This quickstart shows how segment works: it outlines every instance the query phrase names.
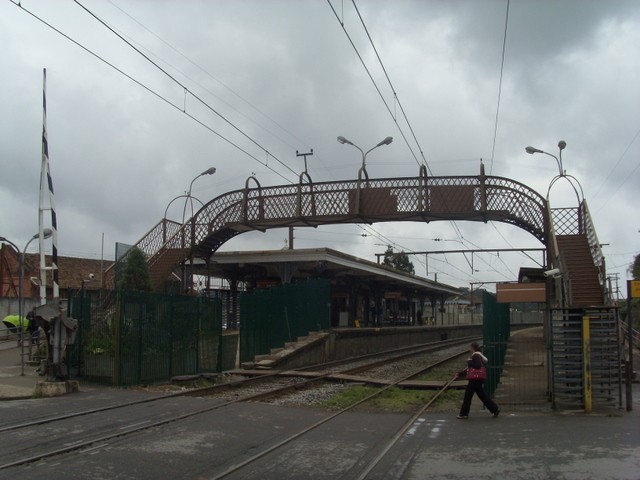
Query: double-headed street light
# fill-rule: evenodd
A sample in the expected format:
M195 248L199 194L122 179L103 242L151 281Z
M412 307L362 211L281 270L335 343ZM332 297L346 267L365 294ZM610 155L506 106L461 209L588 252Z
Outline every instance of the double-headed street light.
M365 162L367 154L376 148L385 145L389 145L393 140L392 136L388 136L366 152L365 152L359 147L349 140L342 136L338 136L337 141L342 144L346 144L351 145L358 149L362 155L362 165L360 169L359 174L363 172L368 179L366 171L366 164Z
M562 151L566 146L566 142L562 140L558 142L559 154L559 158L554 155L544 151L531 146L526 146L525 151L530 154L542 153L552 157L555 159L559 169L559 175L565 177L566 173L563 168L562 159Z
M21 347L21 375L24 376L24 315L23 294L24 272L24 256L31 242L40 237L40 233L37 233L30 238L22 251L17 246L17 245L6 238L0 236L0 242L4 242L8 243L14 247L18 253L19 269L18 307L19 329L19 336ZM42 232L43 239L46 239L52 236L53 232L51 228L45 228Z
M571 175L567 174L563 167L562 156L562 152L566 147L567 143L563 140L558 141L559 156L557 157L552 154L531 146L526 146L525 151L530 154L541 153L553 157L556 161L559 171L559 172L551 181L548 188L546 197L548 201L551 189L556 182L561 179L568 181L575 193L579 204L584 198L584 194L579 181Z

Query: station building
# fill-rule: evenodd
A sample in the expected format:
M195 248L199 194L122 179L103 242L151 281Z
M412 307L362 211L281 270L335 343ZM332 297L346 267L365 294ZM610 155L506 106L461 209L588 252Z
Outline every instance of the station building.
M196 272L206 276L225 279L226 285L217 288L209 286L204 288L208 295L219 296L225 301L224 314L230 323L237 319L236 303L230 300L240 289L249 292L281 285L292 284L312 279L326 279L330 284L330 327L343 327L392 326L399 325L427 325L442 324L447 300L461 295L461 289L327 248L238 252L218 252L214 254L205 272L204 267Z

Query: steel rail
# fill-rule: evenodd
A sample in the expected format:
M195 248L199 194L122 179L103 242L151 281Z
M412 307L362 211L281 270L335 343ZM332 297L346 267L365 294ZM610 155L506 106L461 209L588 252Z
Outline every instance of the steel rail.
M432 369L460 356L463 352L451 356L413 372L398 379L388 385L378 389L374 392L334 413L320 420L298 432L280 441L275 444L237 464L230 467L223 472L211 478L210 480L218 480L226 477L236 472L288 444L339 416L344 414L356 407L378 396L387 390L398 385L400 383L416 376L418 376ZM446 388L454 381L452 380L447 383ZM441 394L442 391L437 394L437 397ZM426 404L430 406L433 402Z
M441 389L421 408L400 428L387 444L375 458L367 464L367 465L357 478L357 480L365 480L367 476L380 462L414 424L425 411L447 390L456 379L455 375L445 386Z
M281 371L265 370L265 374L212 386L202 387L185 391L176 392L133 401L125 402L56 416L7 426L0 427L0 433L29 427L42 425L63 420L126 407L184 396L196 396L205 395L217 390L236 388L245 385L262 380L280 376ZM433 342L368 354L299 368L287 370L288 372L305 371L356 362L369 358L374 358L382 355L409 350L424 351L420 348L427 349L433 347L454 345L476 337L463 337L456 339L449 340L442 342ZM394 357L374 363L372 367L385 361L393 361ZM357 372L346 371L342 373L355 373Z
M263 392L231 400L166 419L137 426L127 430L123 430L78 442L56 449L36 454L0 465L1 470L37 461L46 458L78 450L95 444L171 423L226 407L237 403L261 399L267 396L273 396L283 392L309 384L316 383L332 374L328 372L319 377L304 380L294 385L279 387L270 392ZM67 419L120 408L183 396L203 395L215 388L215 387L203 387L205 388L184 392L178 392L157 397L88 410L71 414L5 427L1 431L7 431L50 423ZM457 354L404 377L355 404L351 408L375 396L405 380L430 369L459 355ZM256 381L278 376L281 372L275 372L269 374L220 385L216 387L225 388L240 384L245 385ZM446 341L446 345L440 346L449 347L453 341ZM436 344L429 344L433 350L437 350ZM373 362L373 369L380 362ZM414 354L418 355L426 352L420 351ZM358 357L350 359L357 362ZM405 357L406 353L400 356Z

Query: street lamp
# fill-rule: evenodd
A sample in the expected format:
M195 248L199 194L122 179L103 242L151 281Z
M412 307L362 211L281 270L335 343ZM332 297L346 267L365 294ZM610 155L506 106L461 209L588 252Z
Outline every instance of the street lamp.
M185 198L184 208L183 206L182 224L179 231L181 232L181 239L182 247L184 248L186 243L185 238L188 232L185 226L186 208L189 203L191 206L191 219L194 215L193 202L194 199L204 206L204 204L198 199L192 196L192 188L195 181L202 176L208 175L212 175L217 172L215 167L211 167L194 177L190 183L188 191L181 195L174 197L168 204L165 210L163 221L163 243L167 242L167 215L170 205L176 200L180 198ZM183 260L182 265L183 286L186 285L186 266ZM191 233L193 235L193 227Z
M24 312L23 297L24 269L24 256L31 242L40 237L39 233L32 236L26 244L22 252L17 246L17 245L6 238L0 236L0 241L8 243L14 247L18 253L19 257L19 277L18 300L18 312L20 331L19 337L21 345L21 375L24 376L24 341L23 337L24 333L24 325L23 310ZM46 239L51 237L53 233L52 229L46 227L42 232L43 238Z
M558 142L559 154L559 158L549 153L531 146L526 146L525 151L530 154L542 153L552 157L555 159L559 169L559 175L565 177L566 173L563 168L562 159L562 151L566 146L566 142L562 140Z
M366 152L365 152L359 147L344 137L342 136L338 136L337 141L342 144L346 144L351 145L358 149L362 155L362 165L359 172L363 172L367 178L365 161L367 154L376 148L385 145L389 145L393 140L392 136L388 136Z
M547 200L549 200L550 191L552 187L558 180L563 179L568 181L575 193L579 204L584 198L584 194L579 181L571 175L568 175L564 169L562 159L562 152L566 147L566 142L562 140L558 142L559 156L557 157L554 155L534 147L530 146L525 147L525 151L530 154L541 153L553 157L556 161L560 173L554 177L550 183L547 192Z
M185 203L183 209L182 224L184 224L186 213L186 208L190 200L191 204L192 215L193 217L193 201L194 199L199 202L203 207L204 205L200 200L196 198L191 195L192 186L196 179L202 176L207 175L211 175L215 173L217 168L211 167L198 175L191 181L190 186L188 192L186 192L173 198L166 206L163 218L163 243L167 241L167 216L170 205L175 201L181 198L185 198Z
M202 176L207 175L213 175L216 171L216 167L210 167L210 168L201 173L195 177L193 179L190 184L189 189L186 195L185 204L183 210L183 216L182 223L184 224L185 219L187 202L190 202L191 206L191 215L193 218L193 201L191 193L193 184L196 180Z

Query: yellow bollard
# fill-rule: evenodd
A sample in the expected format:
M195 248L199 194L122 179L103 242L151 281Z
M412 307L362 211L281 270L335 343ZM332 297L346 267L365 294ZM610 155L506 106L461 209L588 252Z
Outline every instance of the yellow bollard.
M591 413L592 409L592 389L590 355L590 331L589 316L583 316L582 319L583 363L583 387L584 405L585 413Z

